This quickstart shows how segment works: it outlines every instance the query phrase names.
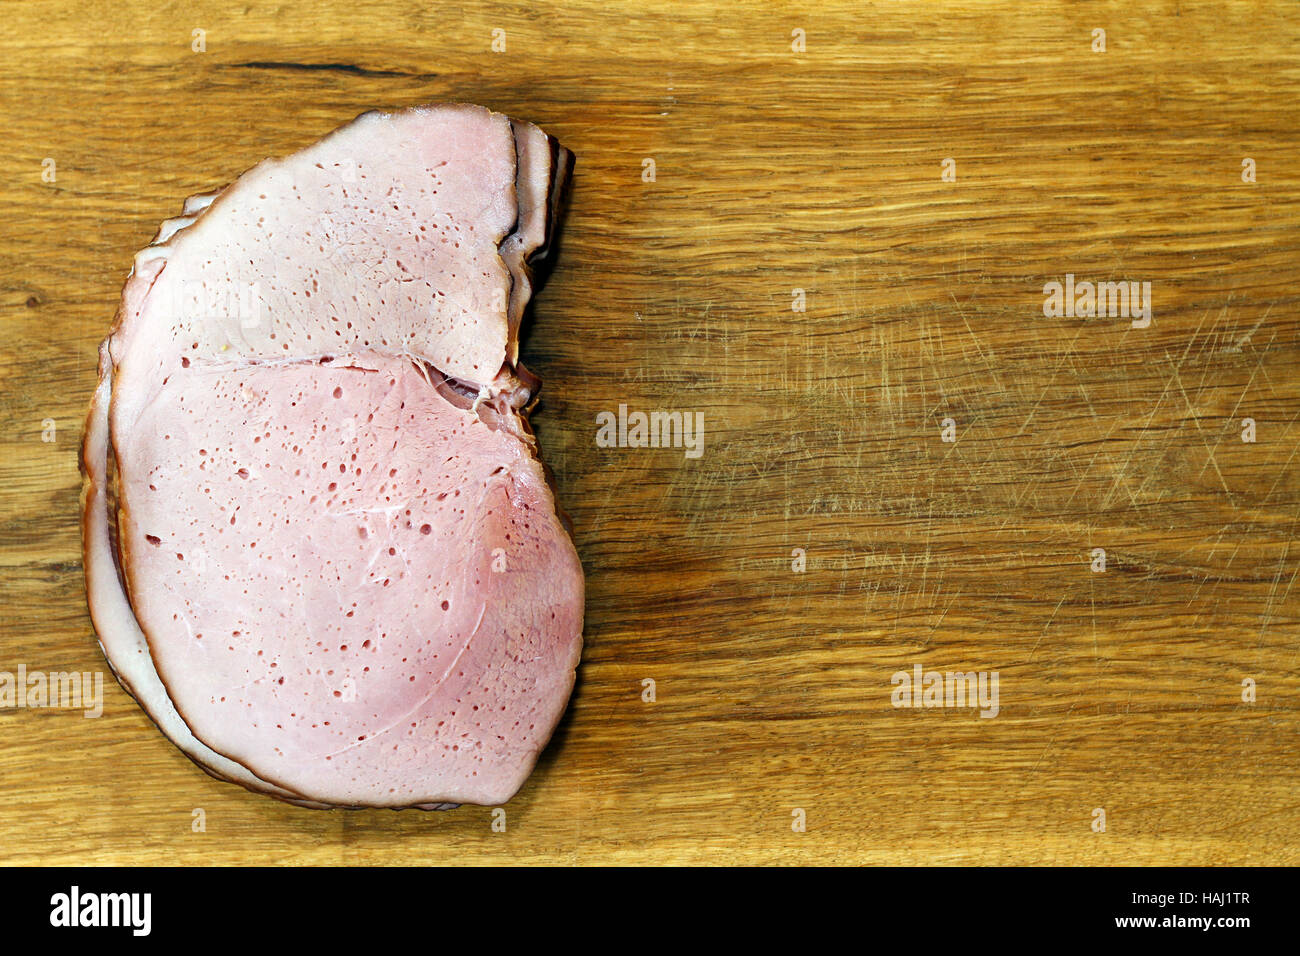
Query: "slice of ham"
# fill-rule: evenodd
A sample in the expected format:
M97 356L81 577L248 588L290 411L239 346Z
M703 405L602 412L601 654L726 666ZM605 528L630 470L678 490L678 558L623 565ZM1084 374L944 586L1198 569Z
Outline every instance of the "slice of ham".
M138 257L104 355L84 447L87 588L95 625L114 671L169 738L212 774L305 806L421 806L504 802L520 787L566 706L581 648L583 576L522 411L539 383L517 364L519 327L531 293L534 262L554 226L559 148L540 130L476 107L453 106L366 115L288 159L262 163L227 188L191 198ZM116 465L118 542L114 543L109 462Z
M552 171L551 164L550 138L535 125L514 121L513 126L516 148L518 217L515 230L502 243L501 254L511 272L513 280L508 305L508 315L511 331L511 354L507 357L512 364L518 360L518 331L522 321L523 310L531 296L530 258L545 243L547 219L545 205L549 197Z
M140 704L153 721L190 758L217 778L238 782L251 789L290 799L296 795L255 778L246 768L213 751L195 739L175 709L156 673L145 637L136 620L120 578L110 518L110 496L108 412L112 383L112 371L106 348L101 348L99 384L94 394L83 440L82 457L85 480L82 494L85 570L90 611L103 651L119 682Z

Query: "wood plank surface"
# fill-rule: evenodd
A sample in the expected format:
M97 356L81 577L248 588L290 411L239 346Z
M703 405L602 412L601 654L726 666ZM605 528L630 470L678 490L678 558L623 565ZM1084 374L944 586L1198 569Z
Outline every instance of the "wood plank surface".
M79 3L5 2L0 20L0 444L0 670L104 672L103 716L65 709L0 709L0 863L923 863L1300 864L1300 544L1300 344L1300 7L1295 3L673 3L670 10L621 0L554 5L469 2ZM539 123L578 154L576 180L555 274L538 299L523 357L546 381L535 422L588 574L586 645L577 692L558 734L496 833L490 810L317 812L296 809L209 779L165 740L106 672L85 607L77 516L78 446L96 358L133 255L188 194L227 182L260 159L293 151L368 108L469 100ZM597 448L596 415L619 408L702 413L704 450ZM893 707L893 674L923 670L999 672L999 710ZM1150 282L1153 319L1044 317L1044 285L1077 280Z

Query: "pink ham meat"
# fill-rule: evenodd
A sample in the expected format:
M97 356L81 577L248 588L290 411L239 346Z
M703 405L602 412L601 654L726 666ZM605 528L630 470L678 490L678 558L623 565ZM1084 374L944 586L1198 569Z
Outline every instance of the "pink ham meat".
M518 335L541 258L552 239L571 156L538 128L477 107L456 105L365 115L284 161L264 161L227 188L191 198L136 259L102 363L83 448L83 519L89 604L101 644L114 671L168 737L211 774L304 806L436 807L503 803L520 788L566 707L581 649L584 577L526 420L539 382L518 364Z

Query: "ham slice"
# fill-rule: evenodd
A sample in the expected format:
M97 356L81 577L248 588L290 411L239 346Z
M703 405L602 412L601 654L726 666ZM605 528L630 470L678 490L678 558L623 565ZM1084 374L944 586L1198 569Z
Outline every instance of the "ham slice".
M538 128L477 107L455 105L365 115L294 156L261 164L224 189L190 198L137 258L105 349L83 449L86 575L92 617L113 671L169 738L202 767L218 777L306 806L440 806L503 803L521 787L566 707L581 649L583 577L526 420L539 382L518 363L518 336L542 255L551 241L570 155Z

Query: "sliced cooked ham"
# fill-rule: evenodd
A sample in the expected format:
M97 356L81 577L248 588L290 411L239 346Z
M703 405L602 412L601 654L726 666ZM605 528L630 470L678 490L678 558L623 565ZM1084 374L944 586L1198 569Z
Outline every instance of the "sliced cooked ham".
M524 415L540 383L517 363L519 328L531 295L534 270L552 236L569 155L537 128L476 107L450 106L365 115L290 158L261 163L230 186L191 198L138 257L103 357L83 452L87 588L94 622L113 670L169 738L213 775L307 806L422 806L504 802L523 784L566 706L581 648L583 578Z
M518 360L518 333L524 311L532 295L533 258L542 256L550 232L552 217L549 206L556 168L555 164L557 145L554 140L533 124L518 123L514 125L517 157L518 219L517 229L502 244L502 255L510 268L514 281L511 290L508 310L511 330L509 362L516 365Z

